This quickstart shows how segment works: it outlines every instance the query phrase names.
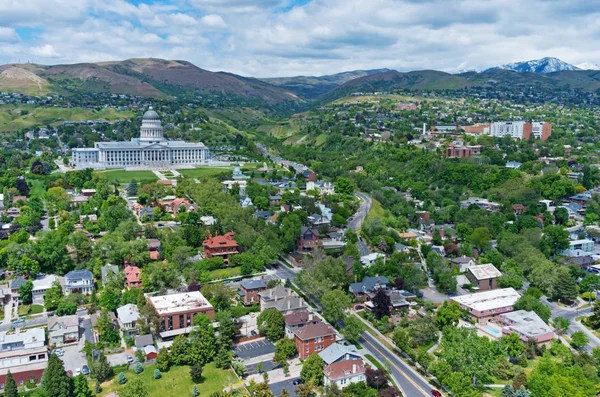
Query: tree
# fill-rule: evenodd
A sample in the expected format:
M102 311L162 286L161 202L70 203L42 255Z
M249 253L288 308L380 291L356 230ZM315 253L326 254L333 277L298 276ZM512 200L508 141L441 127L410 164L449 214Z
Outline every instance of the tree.
M341 332L346 339L351 342L357 342L361 335L365 331L365 326L363 322L355 316L348 316L344 322L344 327L341 328Z
M120 372L117 379L118 383L122 385L126 383L127 383L127 379L124 373L122 372Z
M518 334L514 333L510 333L512 334L506 335L501 337L500 342L501 347L508 355L511 360L514 361L525 352L525 347Z
M321 299L321 304L323 308L323 315L330 323L335 325L346 317L346 309L351 305L351 300L348 294L343 291L338 289L334 289L325 293Z
M564 267L559 267L556 271L554 278L552 295L555 299L568 302L572 302L577 298L578 294L578 288L577 284L575 280L571 275L568 269Z
M402 328L398 327L394 332L392 339L395 345L403 352L408 353L411 349L410 341L410 337L407 330Z
M569 248L569 232L562 226L548 226L544 229L544 233L542 239L542 243L549 247L552 255L556 255L561 250Z
M138 192L138 184L136 180L134 179L132 179L127 188L127 192L128 196L136 196Z
M21 176L20 176L16 178L15 187L19 192L20 195L24 196L28 196L29 192L29 187L25 179L25 177Z
M469 240L474 247L482 251L486 251L490 246L492 237L490 232L488 228L484 227L479 227L474 229L472 234L470 235Z
M203 367L198 364L194 364L190 369L190 376L193 381L193 382L198 383L202 380Z
M259 332L267 337L270 341L276 341L282 338L284 335L285 320L283 315L276 309L272 308L263 311L257 318L257 324Z
M170 352L169 354L170 358L170 362L175 365L185 365L187 360L187 356L189 345L187 338L182 335L178 335L174 340L170 348Z
M555 328L557 334L559 335L563 335L569 327L571 322L567 319L562 317L557 317L552 320L552 321Z
M200 391L198 389L196 385L194 385L192 391L192 396L194 397L198 397L200 395Z
M4 396L7 397L19 397L17 386L15 381L10 371L8 371L5 381L5 387Z
M304 383L311 383L315 385L321 385L323 380L324 372L323 374L324 363L320 356L316 353L312 353L303 363L300 375L301 378Z
M93 363L94 373L97 380L102 383L108 379L113 376L113 370L104 353L101 351L98 360Z
M388 381L387 375L385 371L381 369L373 369L369 367L365 372L366 382L368 386L379 390L387 387Z
M26 304L30 304L32 301L33 282L31 280L27 280L27 282L19 287L19 298L22 302Z
M438 338L438 329L435 321L431 315L423 317L419 317L411 322L408 328L408 332L412 339L417 345L421 346L425 345L430 342L436 341Z
M75 313L77 309L77 303L69 301L61 301L58 305L55 314L58 316L62 316L71 315L75 314Z
M379 397L401 397L401 395L399 391L393 387L392 386L388 386L388 387L384 389L379 392Z
M502 390L500 397L515 397L514 389L513 389L512 385L508 384L506 384L504 388Z
M589 343L589 338L581 331L576 331L578 332L574 332L571 336L571 344L574 348L579 349L583 348L585 346Z
M169 370L170 364L170 360L169 351L164 347L162 347L159 351L156 360L157 370L158 368L161 372L165 372Z
M334 184L336 193L340 194L344 194L348 195L353 193L354 189L354 187L349 179L343 177L339 177Z
M92 393L89 388L88 381L86 375L81 374L73 378L74 389L73 392L73 397L91 397Z
M147 389L143 381L138 378L134 378L118 391L119 397L147 397L148 393Z
M275 360L279 362L282 361L286 361L286 359L290 358L297 354L297 348L295 343L293 339L287 338L282 338L276 343L275 348Z
M519 310L534 311L546 324L549 320L551 315L550 309L536 298L535 296L529 295L527 293L518 299L514 306L514 310Z
M154 379L160 379L162 376L161 372L157 367L154 371L154 375L153 373Z
M453 326L457 325L462 313L462 310L460 306L457 302L447 300L437 309L435 317L436 322L439 328L442 329L447 326Z
M143 367L141 363L141 362L138 361L135 366L134 368L134 372L137 374L139 374L143 372Z
M62 287L58 281L54 281L49 289L45 291L44 298L44 305L47 311L53 311L57 309L63 296Z
M529 397L531 394L523 385L516 391L515 396L516 397Z
M568 222L569 218L568 210L564 207L561 206L556 208L553 214L555 219L556 224L563 225L564 225Z
M221 344L219 348L216 356L214 361L217 368L226 369L231 365L231 356L230 351L225 345Z
M44 372L43 381L43 386L47 397L72 397L72 385L71 380L67 375L64 369L63 363L56 354L51 354L48 361L48 366Z
M228 311L220 311L215 314L215 321L219 323L219 336L220 343L227 347L230 346L237 332L237 328L235 323L233 322L231 313Z
M375 318L380 319L385 316L390 316L390 309L391 301L389 296L384 289L378 289L373 298L372 297L373 309L372 311Z

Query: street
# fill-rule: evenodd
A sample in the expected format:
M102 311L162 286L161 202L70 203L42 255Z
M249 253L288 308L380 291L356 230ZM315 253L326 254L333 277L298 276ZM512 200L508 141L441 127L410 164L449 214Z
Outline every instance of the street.
M21 323L16 324L16 328L22 328L26 327L28 328L32 327L45 325L48 323L48 319L46 315L42 315L27 320ZM9 331L13 325L12 323L8 323L4 324L0 324L0 332Z
M395 353L391 351L368 332L364 332L359 342L363 348L369 350L372 355L384 366L387 360L391 364L390 369L390 373L396 383L401 389L404 396L413 397L427 397L432 396L430 392L432 388L424 379L398 357Z
M352 220L348 222L348 228L356 232L360 229L364 220L368 214L371 208L372 204L372 200L370 196L364 193L360 192L354 192L355 196L359 198L361 201L359 208L354 215Z

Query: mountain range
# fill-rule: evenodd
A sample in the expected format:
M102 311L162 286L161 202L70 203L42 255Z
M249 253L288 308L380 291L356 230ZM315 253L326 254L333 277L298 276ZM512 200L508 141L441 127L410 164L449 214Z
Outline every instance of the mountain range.
M569 88L593 91L600 89L600 66L593 64L572 65L555 58L547 58L498 66L479 72L472 71L454 74L431 70L400 72L388 69L358 70L323 76L301 76L257 79L224 72L215 72L204 70L186 61L149 58L138 58L119 61L57 65L19 64L0 65L0 91L19 92L30 94L43 94L53 92L68 95L90 92L103 92L161 98L176 96L196 95L206 97L213 95L238 98L247 103L259 103L263 106L284 106L291 109L334 100L354 92L389 91L395 89L458 89L467 87L507 85L512 87L520 85L565 89Z

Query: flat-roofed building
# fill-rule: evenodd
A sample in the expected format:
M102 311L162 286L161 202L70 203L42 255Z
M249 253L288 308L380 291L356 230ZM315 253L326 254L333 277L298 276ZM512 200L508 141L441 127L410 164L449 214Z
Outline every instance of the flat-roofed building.
M487 264L475 265L469 266L466 273L467 277L475 287L477 289L480 291L491 290L497 288L496 279L502 275L502 274L493 264L489 263Z
M549 344L556 336L555 332L533 311L520 310L500 315L499 320L504 326L501 332L506 335L513 333L518 334L521 340L525 342L529 341L533 341L537 344Z
M162 338L168 338L189 333L193 325L193 317L197 314L205 314L212 320L214 316L214 308L202 294L198 291L188 292L167 295L149 297L149 302L153 305L161 319L160 334Z
M4 390L5 384L6 374L10 371L16 382L17 386L23 385L27 382L33 380L36 384L40 382L44 371L48 364L48 348L45 343L45 330L42 328L35 328L26 331L18 332L11 334L4 332L0 333L0 390Z
M501 314L513 311L513 306L520 297L520 294L513 288L506 288L502 289L497 289L460 296L452 297L451 300L456 301L462 308L467 310L479 323L487 323L489 319Z

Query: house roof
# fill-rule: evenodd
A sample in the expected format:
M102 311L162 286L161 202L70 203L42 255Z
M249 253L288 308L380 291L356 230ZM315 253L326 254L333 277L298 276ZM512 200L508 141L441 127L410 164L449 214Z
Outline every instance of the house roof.
M331 380L336 380L354 376L365 373L366 369L363 359L356 359L354 360L347 360L336 362L326 366L324 369L324 375Z
M529 338L534 338L541 335L552 333L554 332L534 311L519 310L507 313L501 315L507 324L506 326L509 330L514 331Z
M155 260L156 260L160 257L160 253L157 251L150 251L149 254L150 259Z
M146 347L144 346L153 345L154 341L152 335L148 334L144 335L139 335L135 337L135 346L140 349Z
M313 339L319 337L323 337L336 334L330 325L321 322L321 323L312 324L308 324L304 327L294 330L294 335L301 340L308 340Z
M521 296L514 288L506 288L502 289L497 289L453 297L450 298L461 305L473 310L480 312L497 309L500 309L513 306Z
M502 275L502 274L493 264L489 263L487 264L475 265L469 266L467 270L478 280L483 280L496 278Z
M297 296L291 295L293 296L287 296L281 299L271 302L265 302L264 305L265 308L274 308L280 311L285 311L303 309L307 308L307 306L303 299L303 298Z
M141 273L140 269L136 266L135 266L130 265L125 267L124 271L126 276L126 279L128 283L133 283L140 282L140 273Z
M119 270L118 267L119 266L108 264L101 268L101 276L103 280L109 276L109 272L113 274L117 274Z
M138 307L134 304L128 304L117 308L117 312L118 318L123 324L131 323L139 319L139 312Z
M277 286L271 289L266 290L261 293L261 298L266 301L270 300L274 300L281 299L285 297L289 296L292 294L291 290L281 285L277 285Z
M463 256L461 257L453 258L452 257L451 262L457 264L462 264L467 263L473 260L471 257Z
M157 249L161 247L161 243L160 240L156 239L149 239L147 240L148 244L148 248L151 249Z
M231 247L238 247L238 245L234 238L235 232L228 232L227 234L221 235L212 236L205 240L204 239L203 246L206 248Z
M327 366L328 365L338 360L348 354L355 357L360 357L362 356L356 349L354 345L347 346L340 343L334 343L318 354Z
M17 277L11 284L10 288L14 290L15 289L19 289L20 287L21 286L27 283L27 281L22 277Z
M63 317L53 316L48 318L48 329L50 334L55 335L63 335L69 333L78 332L79 328L79 319L77 315L71 315L67 316L61 316Z
M88 270L86 269L82 269L84 270L75 270L71 271L65 275L65 278L74 280L81 279L91 279L93 278L93 274Z
M266 283L265 283L264 279L251 279L249 280L243 280L240 284L242 288L246 290L257 289L261 289L266 287Z
M389 284L389 280L384 276L377 276L373 277L367 276L360 282L350 284L350 292L356 293L363 292L370 292L374 290L378 286L384 287Z
M147 345L143 347L145 355L148 355L152 353L157 353L157 351L154 345Z
M286 326L298 326L296 325L304 324L308 322L310 317L310 313L307 311L299 311L284 316L284 318ZM313 321L317 320L319 321L321 320L317 317L313 317Z

